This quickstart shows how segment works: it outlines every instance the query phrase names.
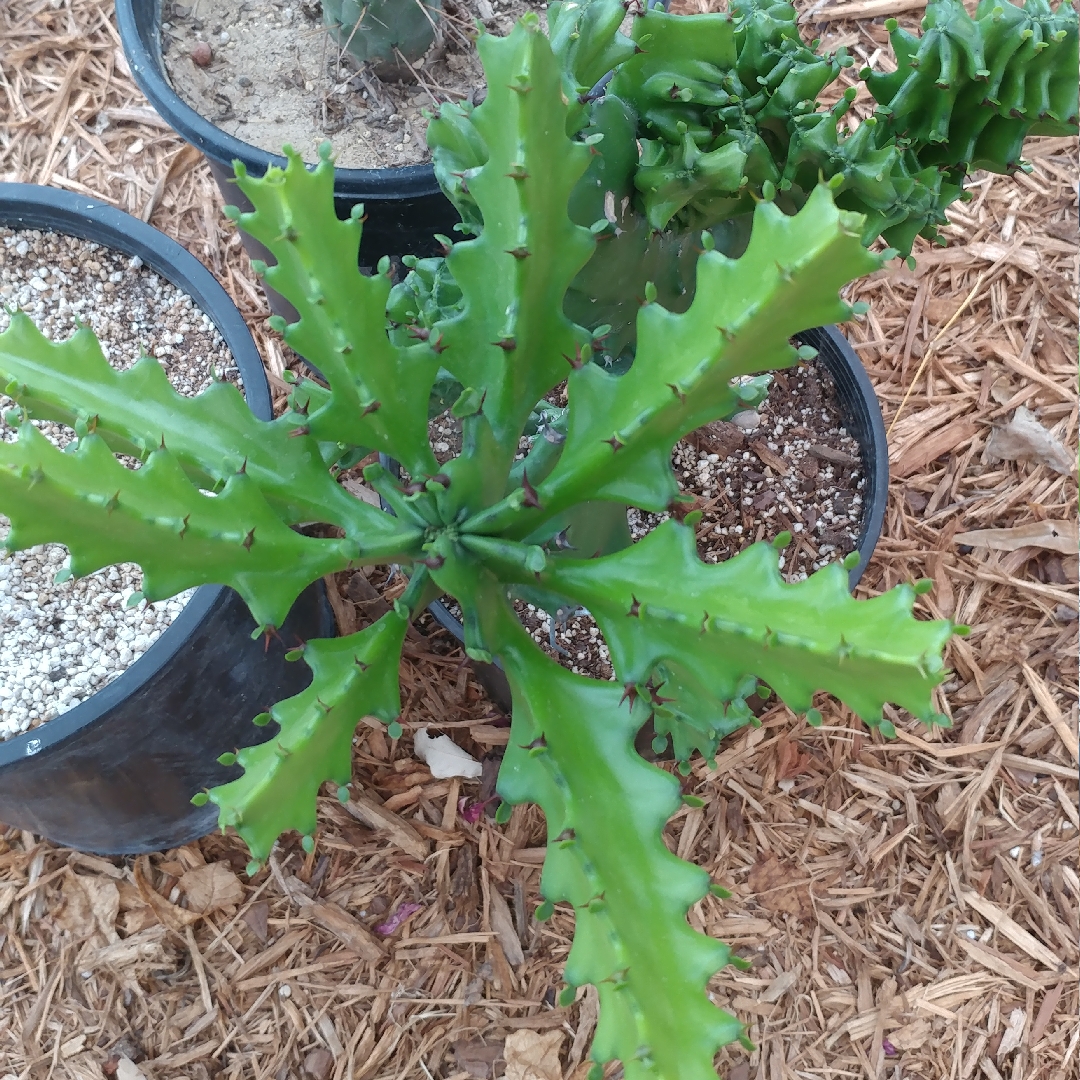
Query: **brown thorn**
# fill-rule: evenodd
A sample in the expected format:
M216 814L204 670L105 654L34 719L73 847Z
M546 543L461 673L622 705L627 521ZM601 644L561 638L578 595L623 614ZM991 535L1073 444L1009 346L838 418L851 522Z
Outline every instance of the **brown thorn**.
M563 358L567 361L574 370L582 368L584 362L582 358L581 345L576 343L574 358L566 354L562 354Z
M522 486L525 496L523 506L540 509L541 505L535 489L528 479L527 475L527 471L523 469L522 480Z

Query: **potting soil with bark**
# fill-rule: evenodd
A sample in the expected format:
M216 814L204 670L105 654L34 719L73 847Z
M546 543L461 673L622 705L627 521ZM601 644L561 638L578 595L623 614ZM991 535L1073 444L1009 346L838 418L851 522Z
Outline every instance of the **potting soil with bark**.
M805 579L810 573L856 550L863 517L865 478L858 442L844 428L832 380L824 366L812 361L776 374L765 403L739 414L732 420L708 424L675 445L671 462L681 489L695 500L680 507L680 517L695 509L703 513L696 529L698 553L704 562L715 563L727 560L758 540L771 540L786 530L794 539L778 556L781 575L790 582ZM545 652L573 671L603 680L615 678L607 647L594 620L587 613L561 612L556 619L555 642L564 652L551 648L550 627L553 614L519 600L514 606L524 626ZM440 462L456 449L453 420L448 414L431 421L432 439ZM637 541L671 515L628 510L631 535ZM447 608L460 619L460 609L451 601Z
M405 79L377 77L369 64L358 68L325 30L319 0L190 0L169 4L166 0L161 39L165 71L174 89L184 101L221 130L263 150L278 153L289 144L309 162L316 162L318 145L328 139L332 142L338 168L379 169L428 162L423 109L435 112L442 101L478 100L485 80L473 43L478 19L491 33L508 34L518 16L532 9L542 14L546 4L523 0L444 0L438 36L427 54L405 71ZM195 61L205 59L207 45L211 56L206 67Z
M67 549L55 543L15 552L0 551L0 739L11 738L78 705L133 664L182 610L193 590L164 601L126 606L128 599L141 588L141 569L131 564L112 565L79 580L53 581L67 563ZM209 318L194 306L191 298L134 259L71 236L0 228L0 302L22 309L51 341L66 340L80 321L95 331L111 364L122 369L136 362L142 349L159 359L178 392L192 397L211 384L213 371L239 385L239 376L230 353ZM34 423L58 447L73 441L74 431L57 423ZM0 439L14 441L16 430L0 419ZM0 515L0 544L10 532L8 519ZM0 395L0 416L15 404ZM0 332L11 320L0 306Z

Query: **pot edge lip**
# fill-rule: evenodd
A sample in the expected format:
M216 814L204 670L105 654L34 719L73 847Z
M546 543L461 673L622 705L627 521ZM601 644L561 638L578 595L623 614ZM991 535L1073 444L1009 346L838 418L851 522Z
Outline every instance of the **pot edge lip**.
M190 296L198 308L210 318L231 352L243 379L245 400L258 419L270 419L273 410L261 356L239 311L210 271L181 245L152 226L101 200L41 185L0 183L0 226L11 229L32 229L72 235L132 257L136 256L161 277ZM81 704L38 726L0 741L0 771L61 744L101 719L119 702L142 687L182 650L191 633L227 594L225 586L201 585L180 613L138 660Z
M230 169L238 159L255 175L261 175L271 166L285 167L288 161L283 155L264 150L224 131L185 102L169 84L159 69L160 53L156 56L147 46L135 15L135 5L140 3L153 5L152 23L160 24L160 0L116 0L116 16L125 57L133 78L153 107L179 135L209 158ZM399 201L443 195L431 162L383 169L348 169L335 166L334 187L336 197L372 201Z

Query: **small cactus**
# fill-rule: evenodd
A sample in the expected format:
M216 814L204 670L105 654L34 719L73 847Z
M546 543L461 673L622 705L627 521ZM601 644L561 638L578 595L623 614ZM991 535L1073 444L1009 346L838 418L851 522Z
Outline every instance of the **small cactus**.
M324 21L333 37L355 61L372 63L377 74L386 77L407 71L407 65L422 57L434 41L441 16L441 0L322 0Z

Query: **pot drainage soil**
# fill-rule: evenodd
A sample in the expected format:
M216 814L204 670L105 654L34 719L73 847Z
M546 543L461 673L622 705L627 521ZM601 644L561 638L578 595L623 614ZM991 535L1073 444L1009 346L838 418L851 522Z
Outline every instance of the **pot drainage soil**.
M532 0L444 0L441 37L414 67L415 82L381 81L366 67L358 71L323 27L321 5L313 0L220 0L212 5L203 0L172 4L162 25L163 64L174 89L184 101L221 130L275 155L288 143L314 164L320 142L331 139L339 168L374 169L411 165L429 161L422 108L434 110L441 101L480 100L475 95L485 81L472 41L477 18L495 33L507 34L520 14L547 6Z
M68 559L65 547L49 544L9 554L0 547L0 740L12 737L73 708L123 672L142 655L183 608L193 590L162 602L124 607L141 585L141 570L131 563L113 566L78 580L53 581ZM111 363L120 369L131 366L144 350L159 359L177 391L191 397L208 386L215 373L239 385L239 374L216 328L183 292L134 260L96 244L65 235L0 228L0 301L23 310L50 340L64 340L83 322L96 332ZM35 424L58 447L70 443L75 433L61 425L43 422ZM0 420L0 438L13 441L16 432ZM0 515L0 544L9 533L9 521ZM10 318L0 306L0 330L6 329ZM0 395L0 415L14 404Z
M698 553L705 562L725 561L754 542L790 531L794 541L779 554L781 573L787 581L803 580L812 572L857 550L864 509L863 498L866 483L858 441L844 429L833 380L822 364L811 362L776 373L766 401L755 411L742 412L731 422L716 422L692 433L673 448L672 464L681 489L695 500L680 507L679 516L696 509L703 513L696 529ZM567 611L551 613L519 601L514 604L522 623L545 652L575 672L602 679L614 678L607 647L592 616ZM432 420L429 429L437 460L444 462L460 449L460 427L448 413ZM640 539L669 516L629 509L628 520L633 538ZM447 610L460 621L460 609L454 601L446 601ZM555 648L551 647L551 622L555 615Z

